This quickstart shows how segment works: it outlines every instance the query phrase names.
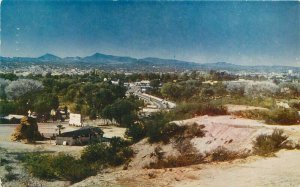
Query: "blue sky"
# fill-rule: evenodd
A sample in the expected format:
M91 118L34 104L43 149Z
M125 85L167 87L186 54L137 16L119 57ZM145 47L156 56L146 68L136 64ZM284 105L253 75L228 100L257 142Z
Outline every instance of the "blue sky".
M253 65L257 64L276 65L282 64L300 66L300 2L213 2L209 1L199 2L139 2L107 1L37 0L3 0L1 10L1 56L39 56L46 53L52 53L62 57L69 56L83 56L90 55L96 52L117 55L137 57L150 57L172 58L203 63L222 61L238 64L246 64Z

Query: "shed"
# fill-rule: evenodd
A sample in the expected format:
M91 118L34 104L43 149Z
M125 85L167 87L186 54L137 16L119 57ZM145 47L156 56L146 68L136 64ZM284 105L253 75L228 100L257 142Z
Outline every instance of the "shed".
M102 139L104 133L99 127L87 126L86 126L79 129L72 131L62 133L56 137L56 145L84 145L90 143L91 141L100 140Z

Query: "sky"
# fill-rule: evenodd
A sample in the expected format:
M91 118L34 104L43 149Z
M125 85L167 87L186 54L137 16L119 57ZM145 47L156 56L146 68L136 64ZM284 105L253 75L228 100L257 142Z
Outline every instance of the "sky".
M122 1L62 0L3 0L1 8L1 56L10 56L37 57L49 52L61 57L72 56L87 56L97 52L107 54L136 57L136 58L151 57L168 58L203 63L226 62L245 65L285 65L300 66L300 2L214 2L210 1L192 2L181 1L177 2L155 1L145 2L132 1L128 2Z

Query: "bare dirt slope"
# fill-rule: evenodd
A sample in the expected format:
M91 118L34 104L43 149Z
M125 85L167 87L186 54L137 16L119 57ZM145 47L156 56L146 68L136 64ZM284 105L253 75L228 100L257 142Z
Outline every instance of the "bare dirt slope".
M175 183L174 182L174 186L183 187L199 186L222 187L226 184L226 186L238 186L251 187L270 186L284 187L288 186L293 187L300 186L300 150L295 150L289 151L283 150L277 153L277 157L262 158L252 161L245 163L231 164L233 165L228 164L212 167L207 169L194 172L193 171L194 175L199 176L199 180L188 180Z
M300 139L300 125L288 126L272 125L268 125L261 121L241 118L236 117L229 115L225 115L223 116L202 116L186 120L180 121L176 121L177 124L182 125L186 125L196 123L196 124L205 126L206 136L202 138L195 138L191 141L199 151L203 153L211 151L220 146L222 146L230 150L237 151L251 151L252 149L253 142L258 135L263 134L268 134L272 133L274 129L283 129L285 132L293 142L298 143Z
M160 187L164 186L187 187L208 187L222 187L226 186L239 187L239 186L250 187L256 186L257 187L274 186L283 187L287 186L294 187L300 186L300 150L283 150L275 154L278 156L265 158L254 156L248 158L244 160L236 160L232 162L216 163L169 169L142 169L117 171L98 175L85 180L73 185L77 187L89 186L134 187L142 186L147 187Z
M277 157L270 157L266 158L255 156L230 162L203 164L170 169L141 169L155 159L150 155L153 154L155 147L159 145L166 152L170 154L176 154L176 151L172 144L162 145L164 144L150 144L144 139L133 147L137 154L130 164L128 170L117 170L91 177L73 186L123 186L130 187L141 186L148 187L159 186L184 186L188 187L199 186L219 187L228 186L288 186L300 186L300 150L283 150L277 153ZM253 141L258 135L271 133L275 128L282 129L286 133L293 142L298 143L300 138L300 125L290 126L267 125L260 121L240 118L228 115L223 116L203 116L181 121L175 121L180 125L187 125L195 123L199 125L203 125L207 135L203 138L196 138L192 139L193 145L202 153L208 152L220 146L236 151L251 150Z

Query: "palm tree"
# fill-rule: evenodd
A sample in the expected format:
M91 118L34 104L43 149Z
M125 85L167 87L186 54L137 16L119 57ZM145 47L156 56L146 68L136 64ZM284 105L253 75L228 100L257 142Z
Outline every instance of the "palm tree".
M60 124L58 125L57 126L59 132L59 136L61 133L61 129L64 129L63 125Z

